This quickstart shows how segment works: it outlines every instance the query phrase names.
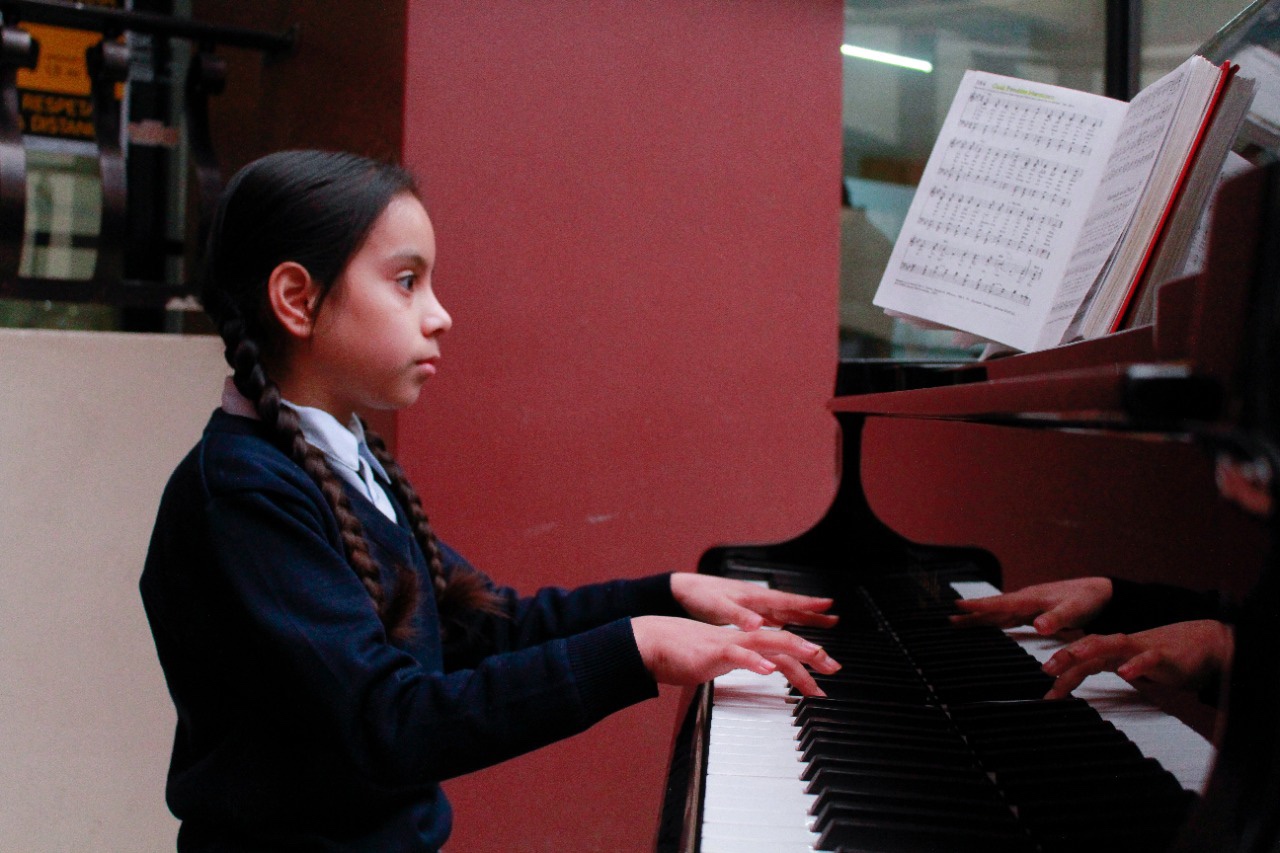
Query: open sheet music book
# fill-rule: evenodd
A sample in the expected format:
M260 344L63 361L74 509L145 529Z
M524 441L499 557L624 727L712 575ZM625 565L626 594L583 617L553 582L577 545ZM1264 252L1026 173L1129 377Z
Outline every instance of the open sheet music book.
M1090 93L981 72L967 71L944 122L873 301L891 313L1030 352L1082 337L1094 337L1117 329L1146 275L1156 266L1163 275L1180 267L1189 239L1161 240L1172 224L1189 234L1208 200L1253 95L1253 83L1196 55L1125 103Z

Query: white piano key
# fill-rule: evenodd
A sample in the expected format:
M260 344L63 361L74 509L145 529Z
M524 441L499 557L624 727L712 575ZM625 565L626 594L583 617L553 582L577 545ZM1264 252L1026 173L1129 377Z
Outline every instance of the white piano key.
M704 790L700 848L703 853L730 851L734 853L812 853L819 836L809 830L811 819L808 814L816 796L805 793L800 776L804 768L796 748L792 704L786 700L787 686L781 675L764 676L736 670L713 681L713 700Z
M795 780L780 776L730 776L716 775L716 791L708 790L703 807L740 808L746 804L754 804L754 808L788 809L792 816L805 815L813 804L813 794L806 794L803 787Z
M816 838L813 833L787 826L725 824L704 824L702 836L704 843L709 839L749 839L755 841L767 841L776 843L808 844L811 850Z
M811 853L815 849L812 844L805 842L781 843L774 841L764 841L751 838L704 838L700 845L700 853Z

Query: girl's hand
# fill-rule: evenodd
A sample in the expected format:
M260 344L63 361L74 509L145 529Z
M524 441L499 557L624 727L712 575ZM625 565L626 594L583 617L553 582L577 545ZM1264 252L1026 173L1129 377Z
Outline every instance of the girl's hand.
M832 674L840 669L840 665L819 646L786 631L764 630L747 632L709 625L678 617L642 616L631 619L636 642L645 665L657 682L670 685L691 686L703 683L734 669L746 669L764 675L780 670L789 683L806 696L825 696L803 664L823 674Z
M1110 600L1112 593L1111 580L1101 577L1091 577L1065 580L1029 586L1015 592L976 599L961 600L956 602L962 613L951 617L953 623L959 625L989 625L1006 628L1030 624L1040 635L1051 635L1063 630L1082 626L1095 616Z
M732 624L745 631L752 631L765 626L801 625L828 628L837 623L838 617L826 613L833 600L782 592L744 581L679 571L671 576L671 588L675 599L693 619L716 625Z
M1130 683L1142 677L1157 683L1186 688L1197 688L1207 683L1212 676L1228 669L1235 645L1230 627L1216 620L1198 620L1172 624L1132 634L1089 635L1059 650L1042 667L1045 672L1056 677L1057 681L1045 698L1064 698L1090 675L1104 671L1113 671Z

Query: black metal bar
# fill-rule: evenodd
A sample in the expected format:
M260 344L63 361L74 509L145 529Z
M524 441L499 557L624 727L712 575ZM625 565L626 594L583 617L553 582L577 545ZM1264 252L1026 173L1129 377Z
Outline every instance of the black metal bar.
M1140 89L1141 51L1141 0L1106 0L1106 10L1104 89L1107 96L1125 101L1130 100Z
M198 52L192 56L185 86L184 108L186 112L188 131L188 142L196 178L198 220L196 245L203 248L222 187L222 177L213 144L209 116L209 97L223 92L226 80L226 65L221 58L212 53Z
M98 249L93 277L109 287L123 276L124 245L127 231L127 193L125 159L121 144L122 130L122 103L115 98L115 87L128 77L130 54L128 47L121 43L104 39L86 50L86 65L92 81L94 120L102 194Z
M17 69L34 67L38 56L39 45L29 34L14 27L0 27L0 134L0 276L14 276L18 275L25 225L26 195L26 162L16 84Z
M163 308L171 299L185 297L191 293L187 286L159 282L125 279L107 283L94 279L63 279L18 277L14 278L0 276L0 298L8 298L60 302L98 303L128 307Z
M217 44L264 51L273 54L289 53L296 44L296 27L279 35L245 28L219 25L158 14L85 5L64 0L0 0L0 12L8 24L11 18L29 22L114 33L129 31L187 39L200 44Z

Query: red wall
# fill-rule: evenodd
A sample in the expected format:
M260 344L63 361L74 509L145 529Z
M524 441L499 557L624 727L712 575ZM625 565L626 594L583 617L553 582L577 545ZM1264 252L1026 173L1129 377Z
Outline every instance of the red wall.
M441 370L419 403L397 419L398 449L441 535L497 579L524 589L694 567L700 553L717 542L778 540L799 533L824 511L833 490L835 427L824 406L832 387L836 354L842 0L674 0L481 4L444 0L408 6L404 157L421 178L438 237L437 291L455 319ZM620 713L580 737L447 785L458 815L450 851L651 850L678 696L666 690L660 699Z

